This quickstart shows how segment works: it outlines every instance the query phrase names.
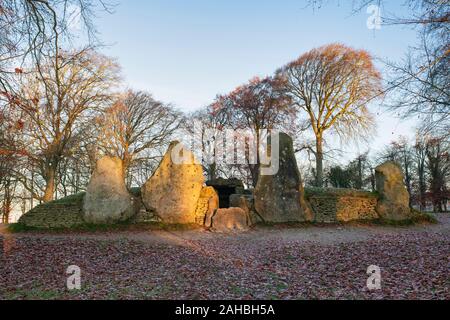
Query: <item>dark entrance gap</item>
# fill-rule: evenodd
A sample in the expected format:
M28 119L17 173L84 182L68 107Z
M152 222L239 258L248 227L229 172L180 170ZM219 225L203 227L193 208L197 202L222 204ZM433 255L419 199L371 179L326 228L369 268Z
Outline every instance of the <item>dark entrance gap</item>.
M241 181L237 179L228 179L218 178L218 179L206 181L206 186L211 186L215 189L218 194L219 198L219 208L230 208L230 195L239 193L243 193L244 187Z

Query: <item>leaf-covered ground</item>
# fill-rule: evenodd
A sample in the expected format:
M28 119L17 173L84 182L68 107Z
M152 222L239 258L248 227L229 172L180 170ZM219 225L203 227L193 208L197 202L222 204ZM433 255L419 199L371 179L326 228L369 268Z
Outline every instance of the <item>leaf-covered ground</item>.
M259 229L237 235L223 235L200 231L181 232L155 231L148 233L132 232L58 235L44 234L8 234L3 231L3 252L0 263L0 299L257 299L450 299L449 286L450 247L449 220L448 215L441 215L440 224L409 227L396 227L366 226ZM66 270L69 265L78 265L81 269L82 290L66 290ZM381 268L381 290L369 291L366 286L367 267L374 264Z

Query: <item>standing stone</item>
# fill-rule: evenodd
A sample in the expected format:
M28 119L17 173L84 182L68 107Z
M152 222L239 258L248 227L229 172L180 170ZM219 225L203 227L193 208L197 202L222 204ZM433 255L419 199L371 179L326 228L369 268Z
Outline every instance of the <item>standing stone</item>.
M125 184L123 172L123 165L120 158L106 156L97 161L96 167L90 180L84 200L83 209L84 220L89 223L100 224L107 224L125 221L132 217L135 213L135 199L129 193Z
M203 225L210 225L210 220L215 212L215 210L219 208L219 197L217 193L213 187L208 186L202 188L199 199L197 203L196 216L196 223Z
M237 207L242 208L245 212L250 213L253 209L253 205L254 199L253 195L249 194L234 194L230 195L230 207Z
M404 183L404 176L401 167L396 162L388 161L377 167L375 169L376 188L380 196L376 210L381 218L388 220L403 220L411 218L411 211L409 207L409 194Z
M262 219L258 214L255 209L254 202L254 196L251 194L234 194L230 196L230 207L238 207L244 210L249 216L250 221L250 225L253 225L264 221Z
M184 224L189 223L195 223L197 203L200 197L204 182L202 167L196 160L192 152L183 147L178 141L174 141L170 145L159 166L148 181L142 186L142 199L144 204L147 209L154 212L163 222ZM172 156L180 156L185 160L181 163L175 160Z
M242 208L237 208L233 207L231 208L223 208L216 210L216 211L211 220L211 230L221 232L240 231L244 231L248 230L250 225L249 216Z
M298 169L294 151L292 139L286 133L279 133L279 169L277 173L273 175L260 175L254 192L255 208L261 217L266 222L276 222L274 223L312 221L313 218L311 212L304 199L304 195L300 173Z

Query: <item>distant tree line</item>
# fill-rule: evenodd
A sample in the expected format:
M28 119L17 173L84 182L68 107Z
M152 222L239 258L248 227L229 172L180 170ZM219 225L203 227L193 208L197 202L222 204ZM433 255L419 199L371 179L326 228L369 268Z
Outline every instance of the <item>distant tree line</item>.
M340 164L330 166L326 174L326 186L338 188L348 188L363 189L375 191L375 167L385 161L393 161L401 165L405 178L405 184L410 196L410 204L422 210L431 209L436 212L449 211L448 204L450 200L450 190L449 186L450 176L450 141L444 136L418 135L413 142L404 137L394 141L383 150L372 155L368 152L360 155L344 166Z

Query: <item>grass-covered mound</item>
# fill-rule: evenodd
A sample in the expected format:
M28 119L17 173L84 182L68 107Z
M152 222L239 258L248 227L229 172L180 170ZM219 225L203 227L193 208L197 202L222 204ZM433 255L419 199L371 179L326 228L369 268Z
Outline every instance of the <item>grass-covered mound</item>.
M354 189L338 188L327 188L309 187L305 187L305 198L308 199L313 196L320 197L318 196L331 197L343 196L352 197L374 198L378 198L379 195L378 192L373 192L361 190Z
M59 199L51 202L40 204L22 216L18 222L9 226L9 231L14 232L39 231L64 232L68 232L72 231L77 232L115 231L152 230L167 230L171 231L180 230L192 230L201 227L195 224L188 224L184 225L174 224L167 224L155 221L147 222L141 222L134 219L128 221L115 224L92 224L86 223L83 219L83 202L85 191L78 194ZM130 194L136 197L140 197L140 188L134 187L129 190Z
M9 227L13 231L40 230L65 230L70 229L77 230L82 229L89 230L94 229L93 225L86 224L83 219L83 200L86 192L82 192L77 194L68 196L51 202L40 204L25 214L19 219L18 223ZM140 188L131 188L130 192L133 196L140 197ZM95 228L101 230L102 226ZM103 229L108 228L105 225Z

